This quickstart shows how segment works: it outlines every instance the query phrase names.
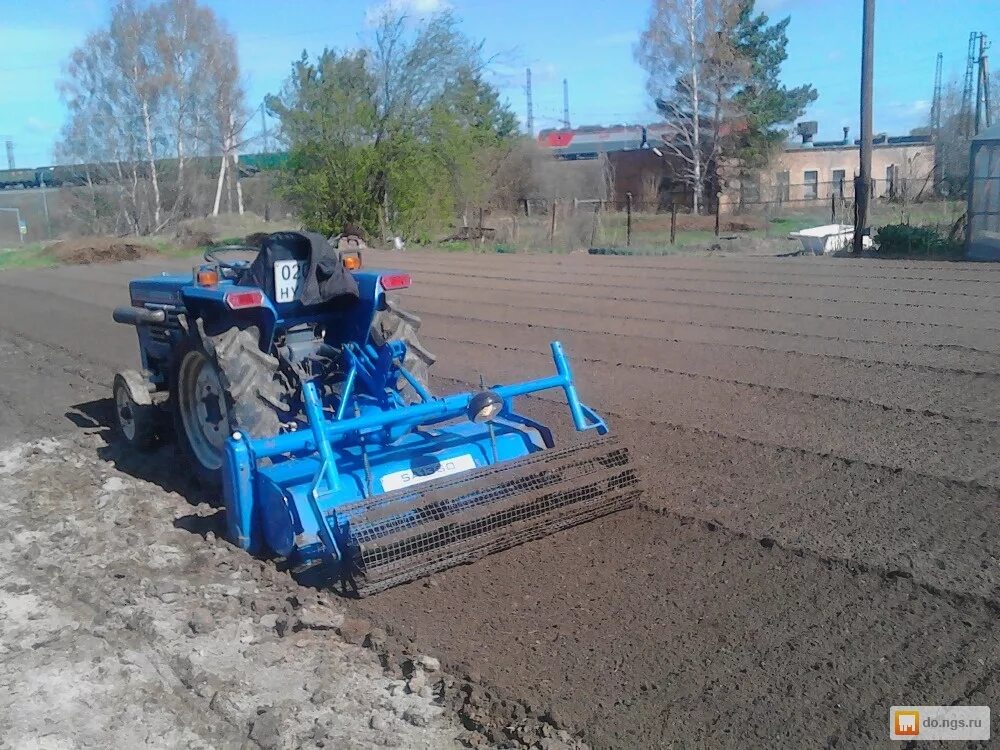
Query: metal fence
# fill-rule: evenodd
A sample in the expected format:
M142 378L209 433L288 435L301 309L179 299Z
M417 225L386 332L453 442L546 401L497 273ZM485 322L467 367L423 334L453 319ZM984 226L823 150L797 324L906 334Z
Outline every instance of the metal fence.
M854 193L836 183L818 183L813 191L811 185L788 186L789 190L741 195L730 192L715 196L705 214L693 215L688 204L664 201L661 197L644 200L628 194L616 199L578 198L522 198L515 212L496 212L479 220L479 226L465 228L455 239L503 244L532 249L565 249L601 245L649 245L711 243L714 237L751 236L765 238L787 238L789 233L808 226L855 223ZM943 236L955 238L961 232L965 201L940 199L930 191L915 191L912 183L889 184L876 180L869 206L868 224L875 230L888 224L908 224L930 227Z

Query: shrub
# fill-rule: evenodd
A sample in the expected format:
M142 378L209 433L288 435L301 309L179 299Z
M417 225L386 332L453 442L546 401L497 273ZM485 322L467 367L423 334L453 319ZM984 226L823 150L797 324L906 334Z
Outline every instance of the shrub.
M960 244L943 237L935 228L907 224L895 224L881 227L874 238L880 255L889 256L898 255L947 256L960 255L962 249Z

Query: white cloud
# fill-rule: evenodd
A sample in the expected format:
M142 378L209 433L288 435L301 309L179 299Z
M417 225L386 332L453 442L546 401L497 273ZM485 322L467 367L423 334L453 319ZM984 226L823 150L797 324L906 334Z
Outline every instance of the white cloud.
M366 13L366 21L369 25L373 25L382 17L387 14L401 14L418 18L428 16L448 10L451 6L449 0L381 0L383 1L370 5Z

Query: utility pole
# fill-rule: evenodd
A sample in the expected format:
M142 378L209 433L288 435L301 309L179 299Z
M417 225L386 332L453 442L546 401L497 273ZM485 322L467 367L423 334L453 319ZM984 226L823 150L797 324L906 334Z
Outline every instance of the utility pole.
M861 128L860 161L860 173L855 182L856 217L853 241L853 255L860 255L863 248L863 239L866 230L868 218L869 193L871 185L871 164L873 132L872 117L873 82L874 26L875 0L864 0L863 21L863 45L861 67L861 89L860 106Z
M565 77L563 80L563 125L566 130L571 128L569 112L569 102L568 81Z
M990 46L984 33L979 33L979 53L977 65L977 78L975 116L973 133L977 135L980 130L980 123L985 120L985 126L990 128L991 122L989 91L988 62L986 52Z
M526 92L527 114L527 120L526 124L529 135L533 138L534 136L534 122L533 113L532 94L531 71L530 67L526 69Z
M962 95L962 100L960 113L962 133L966 138L971 137L973 130L973 107L972 103L974 71L977 66L977 46L980 34L976 32L970 32L967 57L967 62Z
M937 52L934 85L931 113L931 123L934 153L933 176L933 190L938 192L941 181L941 152L940 143L941 121L942 93L943 53Z
M936 63L931 113L931 121L932 131L935 137L939 134L941 123L941 112L943 60L943 53L937 52Z
M6 141L6 151L8 164L8 168L12 170L15 169L14 150L14 144L12 140L8 139Z

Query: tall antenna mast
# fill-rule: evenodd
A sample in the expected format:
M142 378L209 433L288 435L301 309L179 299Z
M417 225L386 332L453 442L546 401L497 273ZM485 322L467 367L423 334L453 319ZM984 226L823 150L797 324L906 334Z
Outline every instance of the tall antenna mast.
M977 76L976 99L974 127L974 133L978 134L980 130L980 123L985 120L985 126L990 128L991 122L988 67L986 51L989 47L986 34L979 33L979 55L977 63Z
M534 137L535 134L534 129L533 106L532 101L532 92L531 71L530 67L526 69L526 92L527 114L527 129L530 136Z
M961 111L961 122L963 135L967 138L971 137L973 129L973 110L972 101L974 72L977 66L977 44L980 36L978 32L970 32L965 77L962 94Z
M571 128L569 112L569 102L568 81L565 77L563 80L563 125L566 130Z
M931 127L934 151L934 163L933 167L934 179L934 189L937 190L941 183L941 151L940 144L941 122L943 54L937 52L933 95L931 111Z
M942 86L943 60L943 53L937 53L931 112L931 126L933 134L935 138L939 135L941 126Z

